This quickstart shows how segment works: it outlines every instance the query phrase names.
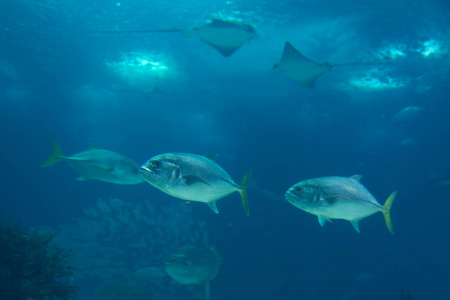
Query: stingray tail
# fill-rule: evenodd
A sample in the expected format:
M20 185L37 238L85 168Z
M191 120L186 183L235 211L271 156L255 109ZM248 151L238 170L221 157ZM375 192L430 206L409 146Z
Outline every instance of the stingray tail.
M397 191L394 191L389 197L386 201L384 207L383 213L388 230L393 234L394 234L392 222L390 216L390 212L391 206L397 194Z
M240 192L242 203L245 211L248 216L249 214L249 208L246 191L246 188L253 174L253 169L250 169L245 175L243 179L241 184L241 188L242 188Z
M362 63L357 62L355 63L350 63L332 64L328 64L332 67L347 66L353 66L370 65L378 66L387 65L391 65L394 63L386 62L372 63L368 63L360 62Z
M44 161L41 165L41 167L47 167L52 165L60 161L63 156L61 148L58 143L54 140L52 140L52 155Z
M185 30L181 29L174 28L172 29L163 29L145 30L117 30L93 31L89 31L92 33L151 33L170 32L182 32Z

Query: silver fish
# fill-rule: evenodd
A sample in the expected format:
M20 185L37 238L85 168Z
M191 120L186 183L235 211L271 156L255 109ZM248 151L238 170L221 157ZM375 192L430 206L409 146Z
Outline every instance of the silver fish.
M52 141L53 154L45 161L40 166L45 167L50 166L60 161L65 161L82 175L76 180L85 181L83 180L93 179L105 182L126 185L130 185L142 183L143 181L139 174L139 165L131 159L121 154L112 151L101 149L92 149L78 153L72 156L65 156L63 155L60 147L56 141Z
M382 212L389 231L393 234L393 229L390 217L390 209L398 191L393 192L386 201L384 206L378 203L369 191L359 182L361 177L360 175L355 175L350 177L325 177L306 180L298 183L294 185L286 192L285 197L291 204L311 214L318 216L318 221L322 227L326 221L331 222L331 219L342 219L350 221L356 231L360 233L359 226L359 221L377 212Z
M204 300L209 300L210 281L215 278L220 268L221 262L221 258L214 248L210 247L207 242L204 227L204 225L202 225L198 241L196 245L190 245L181 247L175 250L165 258L164 263L165 270L170 277L182 284L199 284L203 285L203 292Z
M186 153L167 153L152 157L146 163L141 166L140 173L143 179L153 186L170 195L181 199L206 203L215 213L219 213L216 205L216 201L234 192L240 193L245 212L249 214L248 202L246 192L246 186L252 175L252 169L245 175L241 185L236 184L227 172L223 169L210 157Z

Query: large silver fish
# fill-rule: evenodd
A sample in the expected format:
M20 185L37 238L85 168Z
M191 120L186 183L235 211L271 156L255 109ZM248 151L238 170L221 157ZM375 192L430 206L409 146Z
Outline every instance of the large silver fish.
M152 157L146 163L141 166L140 173L143 178L151 185L170 195L181 199L206 203L215 213L219 213L216 205L216 201L234 192L240 193L245 212L249 215L249 210L246 192L246 186L252 175L252 169L245 175L241 185L236 184L227 172L223 169L210 157L186 153L167 153Z
M286 192L285 197L289 202L298 208L317 216L321 227L327 221L331 222L331 219L342 219L350 221L356 231L360 233L359 226L359 221L377 212L382 212L389 231L393 234L393 229L390 217L390 209L397 193L397 190L391 194L384 205L379 204L369 191L359 182L361 177L360 175L356 175L349 177L325 177L306 180L298 183L294 185Z
M181 247L175 250L165 258L164 263L165 270L170 277L182 284L199 284L203 285L203 296L204 300L209 300L210 281L216 276L220 268L221 262L221 258L218 254L215 249L209 246L206 239L206 234L204 229L204 225L202 225L198 241L196 245L190 245Z
M65 161L82 175L76 179L82 181L86 180L93 179L105 182L126 185L130 185L142 183L143 181L139 174L139 165L131 159L121 154L112 151L101 149L92 149L78 153L72 156L64 156L58 143L52 140L52 145L53 153L41 166L45 167L50 166L60 161Z

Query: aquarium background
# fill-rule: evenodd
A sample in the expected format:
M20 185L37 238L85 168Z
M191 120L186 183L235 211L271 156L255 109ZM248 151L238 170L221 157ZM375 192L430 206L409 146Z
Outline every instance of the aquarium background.
M450 152L449 90L450 4L446 0L392 1L321 0L313 1L186 1L105 1L3 0L0 4L0 217L20 221L23 226L59 232L55 240L62 246L83 248L73 262L81 271L68 280L81 287L79 299L100 299L111 282L130 280L137 270L151 266L153 299L199 299L199 287L185 287L160 272L165 253L178 246L194 242L201 223L206 223L209 242L223 258L221 271L211 284L211 299L399 299L401 287L419 299L449 299L450 241L448 231ZM141 164L154 155L167 152L219 153L217 161L238 183L249 169L255 169L248 190L250 217L245 215L237 192L217 202L220 214L216 215L203 203L188 203L169 196L145 183L133 186L117 185L96 181L75 181L79 174L63 162L46 169L39 166L51 153L51 139L59 142L66 156L89 149L93 144L128 156ZM283 198L286 190L298 181L321 176L349 176L362 173L362 182L382 204L393 190L399 190L391 212L395 235L389 234L381 214L376 214L360 222L361 233L356 233L349 222L338 220L320 227L316 217L294 207ZM189 28L214 18L237 20L254 26L259 36L226 59L204 42L176 33L132 34L98 34L91 31L167 28ZM389 65L337 67L321 76L312 89L268 71L280 59L285 40L314 61L331 63L388 61ZM408 105L422 108L418 114L398 121L394 116ZM149 218L147 223L128 219L126 211ZM101 226L106 227L102 235L89 235ZM101 264L99 256L117 251ZM113 203L121 207L116 210L105 207ZM154 92L156 86L164 93Z

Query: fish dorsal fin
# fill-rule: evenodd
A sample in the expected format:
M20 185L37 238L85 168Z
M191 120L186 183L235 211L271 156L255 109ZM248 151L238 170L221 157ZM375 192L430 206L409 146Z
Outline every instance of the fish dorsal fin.
M181 177L181 178L186 185L191 185L199 183L208 185L208 186L212 187L210 184L201 178L197 176L193 175L185 175Z
M204 222L201 226L199 236L197 243L198 246L203 247L208 247L207 238L207 234L205 229L205 225Z
M94 143L90 143L91 150L92 149L99 149L101 148L97 145L99 144Z
M207 204L211 209L214 213L219 214L219 211L216 204L216 201L211 201L213 202L208 202Z
M215 162L215 161L219 155L218 153L207 153L209 154L205 154L204 156L209 159Z
M356 174L349 177L350 178L358 182L360 182L360 181L362 177L362 175L358 174Z

